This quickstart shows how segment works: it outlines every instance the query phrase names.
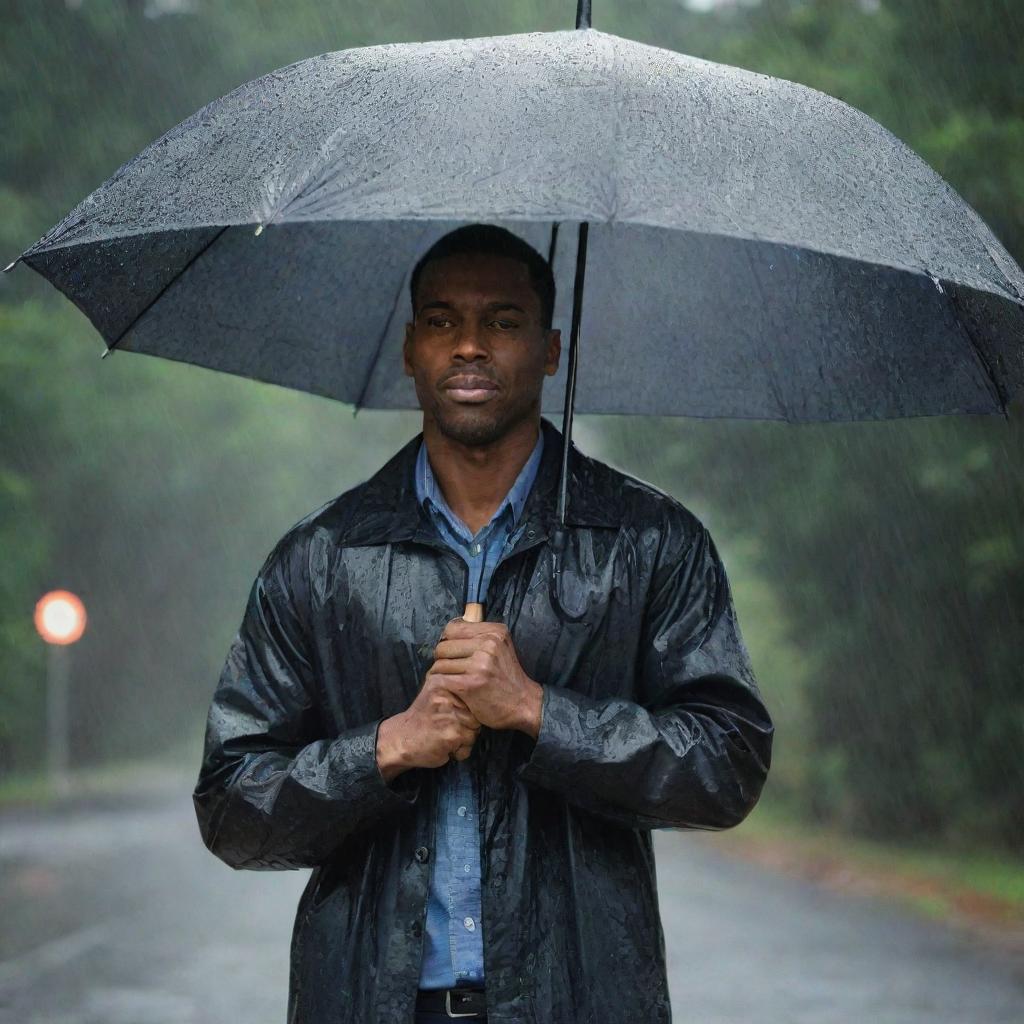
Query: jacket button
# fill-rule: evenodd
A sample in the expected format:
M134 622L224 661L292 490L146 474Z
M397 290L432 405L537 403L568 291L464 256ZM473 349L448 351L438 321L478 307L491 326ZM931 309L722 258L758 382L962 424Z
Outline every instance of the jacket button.
M419 921L412 923L411 930L411 934L415 937L419 937L422 933L422 927Z
M415 851L415 859L421 863L426 863L429 859L429 852L428 847L422 846Z

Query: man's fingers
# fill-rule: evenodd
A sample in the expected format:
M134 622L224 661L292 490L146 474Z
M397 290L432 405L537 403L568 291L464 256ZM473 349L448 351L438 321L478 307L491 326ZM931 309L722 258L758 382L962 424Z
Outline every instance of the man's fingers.
M435 659L440 658L449 659L470 657L479 647L479 642L472 639L465 639L449 640L443 639L436 645L434 653Z
M449 687L444 685L440 678L440 674L431 666L422 677L419 688L421 692L439 689L445 690L450 697L456 702L465 703L459 695Z
M443 685L446 679L456 683L460 677L445 676L439 673L435 674L433 680L428 672L426 679L431 681L435 687L444 691L446 697L451 700L455 716L460 725L471 729L478 735L483 723L475 715L472 710L461 697L448 686Z
M443 659L435 660L427 674L438 674L459 675L464 674L470 670L467 658L458 658L454 659Z
M472 715L472 713L469 707L461 697L449 690L448 693L452 700L456 710Z
M457 691L463 680L462 673L448 673L432 668L426 675L425 680L442 689L455 701L460 702L462 706L471 712L472 710Z
M457 714L460 725L471 730L478 734L483 725L471 714Z
M442 631L442 639L459 640L478 637L482 635L494 635L500 638L508 631L503 623L485 621L477 623L471 622L458 618L448 622Z

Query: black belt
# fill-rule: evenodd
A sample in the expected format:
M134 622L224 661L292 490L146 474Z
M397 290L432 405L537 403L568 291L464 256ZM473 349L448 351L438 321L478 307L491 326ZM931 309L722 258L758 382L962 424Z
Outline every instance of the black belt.
M445 1014L451 1017L468 1017L485 1018L486 1014L485 992L481 990L453 988L453 989L428 990L422 989L418 990L415 1010Z

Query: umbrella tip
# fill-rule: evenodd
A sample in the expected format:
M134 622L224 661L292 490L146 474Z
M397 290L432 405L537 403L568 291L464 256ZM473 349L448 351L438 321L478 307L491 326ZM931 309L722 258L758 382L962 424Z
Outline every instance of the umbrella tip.
M19 261L21 257L19 257L4 267L3 272L6 273L13 269Z
M101 359L105 359L111 352L113 350L107 346L101 354Z

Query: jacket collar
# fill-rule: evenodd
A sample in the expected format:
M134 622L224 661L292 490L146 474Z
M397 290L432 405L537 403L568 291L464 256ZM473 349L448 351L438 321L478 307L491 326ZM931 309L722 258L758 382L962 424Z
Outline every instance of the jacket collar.
M347 546L361 546L411 540L436 543L436 531L417 499L415 480L415 464L423 436L421 431L405 445L368 480L348 496L354 501L338 542ZM618 527L621 522L614 489L601 486L607 474L594 472L598 464L570 444L569 463L570 475L566 519L568 526ZM525 504L522 517L524 548L547 538L556 524L558 487L562 453L562 433L542 416L541 428L544 432L544 444L536 478Z
M419 502L445 518L453 532L464 539L472 539L472 532L450 508L434 476L425 446L421 441L415 466L416 495ZM502 517L506 512L510 512L512 521L515 526L521 521L527 498L534 482L543 452L545 434L541 428L537 440L527 460L507 494L492 516L492 523Z

